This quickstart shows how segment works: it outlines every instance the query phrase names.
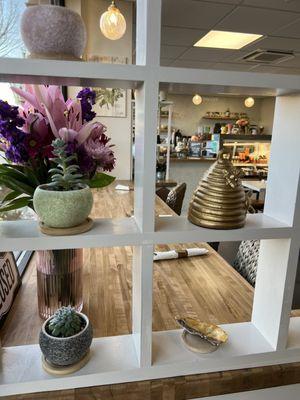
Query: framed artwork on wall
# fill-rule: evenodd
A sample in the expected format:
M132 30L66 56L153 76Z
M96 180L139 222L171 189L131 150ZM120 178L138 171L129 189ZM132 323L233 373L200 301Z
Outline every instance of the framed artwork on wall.
M127 92L125 89L117 88L93 88L96 93L96 105L94 109L98 116L104 117L125 118L127 117ZM90 55L88 57L88 61L116 64L127 64L127 57L119 56L108 56Z

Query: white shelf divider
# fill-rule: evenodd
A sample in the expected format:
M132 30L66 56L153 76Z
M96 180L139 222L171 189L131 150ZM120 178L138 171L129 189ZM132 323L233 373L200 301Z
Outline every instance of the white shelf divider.
M106 247L133 245L139 245L143 243L143 238L133 216L129 218L115 219L95 219L93 228L89 231L80 235L66 236L49 236L40 232L37 221L30 220L10 221L0 221L0 251L25 250L41 250L54 249Z
M110 64L93 62L67 61L53 60L31 59L0 58L0 81L5 82L40 84L53 84L73 86L84 86L121 87L127 89L135 88L145 80L146 72L146 68L142 66L121 64Z
M276 98L269 170L264 213L268 216L284 222L293 228L291 239L265 241L261 242L258 264L254 299L252 321L255 325L275 349L280 351L285 349L287 345L289 325L289 317L291 309L299 254L300 203L300 191L299 180L300 166L298 150L300 146L300 137L297 133L300 122L300 95L295 96L285 96ZM283 150L287 143L291 150L288 157L285 157Z

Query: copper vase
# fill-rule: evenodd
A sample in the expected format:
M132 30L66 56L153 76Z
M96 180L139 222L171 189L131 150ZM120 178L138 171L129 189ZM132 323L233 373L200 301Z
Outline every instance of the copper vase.
M232 229L244 227L248 205L248 198L245 194L239 178L239 170L233 167L230 155L220 150L217 161L209 170L195 191L191 200L188 213L188 217L189 221L196 225L208 228L217 229Z

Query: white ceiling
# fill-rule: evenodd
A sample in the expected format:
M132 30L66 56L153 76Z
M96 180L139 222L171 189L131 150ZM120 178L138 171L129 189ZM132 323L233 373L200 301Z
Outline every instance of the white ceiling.
M163 0L162 21L162 34L161 65L165 65L177 67L183 67L262 72L273 73L300 74L300 0ZM264 34L263 38L255 43L240 50L228 50L201 48L196 48L192 45L211 29L224 30L249 33ZM276 64L261 64L245 62L240 58L257 49L292 51L295 53L295 58Z

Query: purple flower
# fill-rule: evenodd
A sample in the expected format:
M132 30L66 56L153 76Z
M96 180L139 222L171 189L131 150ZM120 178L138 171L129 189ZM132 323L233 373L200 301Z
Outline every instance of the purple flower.
M114 153L112 149L113 145L108 145L110 139L105 135L106 127L100 123L97 123L97 126L93 130L84 145L86 151L92 159L94 159L98 167L105 171L110 171L114 169L115 165L115 158Z
M25 138L26 134L19 128L24 125L24 121L19 115L18 107L9 105L6 101L0 100L0 138L3 144L5 142L5 155L7 159L13 162L17 163L26 162L28 159L28 154L26 150L25 142Z
M80 91L77 95L77 97L80 101L81 102L82 114L82 120L88 122L94 119L96 115L96 113L92 111L92 106L95 104L96 100L96 93L89 88L84 88L84 89Z

